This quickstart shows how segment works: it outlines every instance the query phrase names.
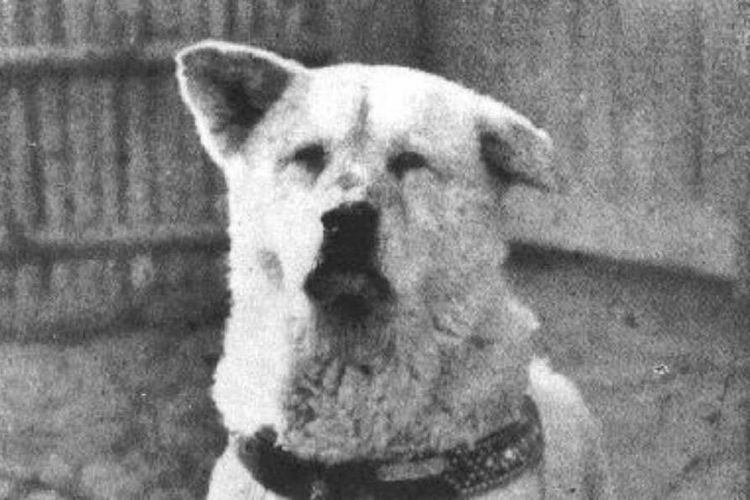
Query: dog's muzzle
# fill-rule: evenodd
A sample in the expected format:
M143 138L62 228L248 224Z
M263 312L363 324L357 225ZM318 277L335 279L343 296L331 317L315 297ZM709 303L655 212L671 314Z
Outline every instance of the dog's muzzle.
M359 308L387 298L391 292L388 282L379 271L377 263L379 216L378 209L368 202L356 202L342 205L323 214L321 220L324 232L323 242L319 254L317 264L306 280L305 291L313 299L326 306L354 311Z

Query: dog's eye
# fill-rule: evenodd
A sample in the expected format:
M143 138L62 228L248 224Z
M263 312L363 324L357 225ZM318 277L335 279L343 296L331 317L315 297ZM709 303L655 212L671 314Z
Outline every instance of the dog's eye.
M317 176L325 167L327 158L327 153L324 147L319 144L311 144L301 148L294 153L292 160L293 161L301 165L310 173Z
M427 161L425 157L415 152L402 152L390 158L387 165L387 169L399 179L402 179L406 172L410 170L414 170L423 168L427 166Z

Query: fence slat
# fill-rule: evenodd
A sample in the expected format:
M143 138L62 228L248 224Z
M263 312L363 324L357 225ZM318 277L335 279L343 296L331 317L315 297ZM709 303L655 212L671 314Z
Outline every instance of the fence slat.
M620 69L614 60L618 54L612 45L616 37L612 20L617 18L616 6L607 0L593 2L580 2L579 30L575 48L579 62L577 66L576 85L580 92L573 103L572 113L578 114L579 125L574 128L579 131L574 140L574 147L579 179L586 184L586 191L609 200L617 200L620 195L619 191L618 174L621 168L618 162L613 161L614 156L613 148L617 143L611 117L615 105L615 90L612 85L613 76L612 72Z
M181 27L183 10L182 5L182 0L150 0L148 11L150 15L149 23L150 27L149 32L152 41L172 41L180 39Z
M62 23L62 17L61 0L43 0L45 1L30 2L33 6L34 11L32 28L34 37L34 43L44 45L52 45L61 43L65 35Z
M198 40L207 37L209 32L209 14L208 5L206 0L193 0L186 2L182 2L180 6L182 10L181 11L182 25L181 27L180 40Z
M573 53L569 34L570 28L569 13L573 8L570 0L550 0L546 12L547 25L541 37L542 51L542 59L540 63L546 68L543 72L544 93L548 95L546 115L543 125L554 138L556 155L555 159L561 171L571 179L570 191L578 195L581 165L572 163L575 130L574 123L574 115L570 112L575 102L575 81L569 70Z
M63 237L70 234L72 218L72 175L68 152L67 124L66 119L68 108L68 77L53 76L41 80L37 87L37 122L39 126L39 159L43 181L44 211L40 230L57 237ZM51 324L62 319L75 310L75 291L78 262L65 262L43 261L39 264L44 296L39 296L39 314L35 321L44 324ZM61 44L64 40L65 31L63 27L61 15L61 2L56 0L35 3L33 19L34 41L36 45L48 45Z
M65 136L66 124L64 118L67 110L66 89L65 82L55 78L40 82L38 93L40 133L40 146L42 167L44 171L44 179L45 211L44 218L45 230L53 233L62 235L69 231L70 213L68 201L71 197L70 182L71 177L66 149L67 145Z
M244 41L248 42L251 38L255 41L261 41L265 39L270 28L270 20L266 16L266 6L264 0L253 0L249 1L236 1L232 21L232 30L230 34L232 40L240 42Z
M100 120L100 111L104 106L101 79L86 75L72 77L69 83L69 96L68 135L70 143L70 159L73 169L74 208L73 227L75 235L102 233L103 209L104 204L102 182L102 171L107 163L113 162L115 158L103 156L97 139ZM84 259L79 262L75 287L67 293L75 293L74 315L78 322L90 324L95 319L103 323L112 317L117 305L112 290L116 284L107 269L107 259L101 258ZM96 43L96 5L94 0L66 0L65 5L66 46L72 49Z
M184 137L182 129L179 125L183 118L180 99L176 83L173 79L162 79L157 90L159 97L159 102L164 103L164 109L159 111L156 121L159 125L159 134L156 136L158 143L154 145L157 152L157 160L160 164L159 173L161 224L178 224L195 217L197 212L196 198L190 199L191 187L196 181L196 165L190 165L183 145Z
M235 0L207 0L209 27L210 36L214 38L230 40L231 32L231 20L233 17L233 8Z
M41 202L37 156L36 129L34 106L35 100L35 84L30 81L11 89L8 98L8 111L9 123L13 124L8 130L9 154L11 174L13 217L11 231L19 232L35 228L41 212ZM22 329L34 322L38 312L38 300L41 294L41 278L38 263L18 266L14 278L14 293L15 301L9 315L4 317L7 326L12 329ZM17 46L29 43L32 36L32 2L11 2L6 20L5 36L8 43Z
M685 69L690 68L690 49L691 4L690 0L680 0L675 2L621 2L627 53L623 83L628 92L624 103L623 168L629 172L637 202L646 209L670 202L685 202L685 192L690 197L694 163L693 149L689 141L692 130L690 96L694 75Z
M178 141L176 173L178 178L177 189L177 197L182 208L181 215L183 221L199 220L203 211L206 196L204 183L201 177L202 163L200 144L195 140L194 127L188 112L181 100L175 78L171 75L165 75L166 83L167 98L164 102L170 109L174 109L173 126L176 130ZM206 32L207 26L205 22L205 2L201 1L183 3L183 20L181 28L181 39L189 40L196 35L200 37Z
M73 76L69 83L69 93L68 136L70 143L71 161L73 173L72 181L74 202L73 227L77 233L89 230L100 222L102 204L100 179L98 173L101 166L98 161L98 151L96 138L98 125L97 114L99 107L98 80L87 76ZM93 36L91 28L93 24L93 2L84 3L79 0L66 0L66 24L68 35L67 44L72 47L91 42Z
M10 226L14 224L12 208L12 194L11 169L9 165L0 165L0 247L6 247L10 245ZM14 125L10 123L11 87L0 80L0 158L10 159L10 128ZM13 304L15 272L11 264L0 261L0 316L7 318L12 317L11 309Z
M153 224L155 219L154 208L156 192L155 176L148 138L150 124L149 105L153 100L149 95L152 80L136 77L132 77L127 79L124 89L125 106L128 113L128 120L126 136L128 163L128 225L135 227Z
M13 38L14 32L13 24L16 18L16 11L19 6L19 2L15 1L9 1L5 2L0 2L0 46L6 47L11 46L14 42Z
M747 195L747 164L750 148L750 73L750 46L745 46L744 34L750 33L750 4L740 10L739 3L732 0L715 0L704 5L705 75L704 103L705 109L704 165L702 171L702 186L705 204L725 215L733 216Z

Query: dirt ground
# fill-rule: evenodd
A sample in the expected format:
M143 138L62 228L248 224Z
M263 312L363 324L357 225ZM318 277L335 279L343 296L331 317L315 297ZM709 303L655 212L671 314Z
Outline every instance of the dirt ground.
M8 342L0 345L0 500L191 500L203 498L210 468L223 446L224 437L207 391L218 351L219 328L193 328L185 324L179 328L151 328L105 332L82 338L69 335L54 335L45 342Z
M748 499L748 430L750 419L750 318L733 297L730 285L689 275L566 254L543 252L521 248L515 252L508 269L520 296L536 310L544 326L537 338L538 350L551 358L555 367L578 382L594 413L601 419L617 489L621 499Z
M536 338L538 351L550 357L555 367L578 381L594 413L601 419L615 482L621 499L746 499L750 372L749 341L750 322L733 300L730 285L686 275L582 257L520 248L514 252L508 271L520 296L536 310L544 326ZM41 342L0 342L0 500L106 500L115 499L186 500L203 498L210 469L225 440L207 391L219 350L220 328L181 326L114 331L79 337L55 335Z

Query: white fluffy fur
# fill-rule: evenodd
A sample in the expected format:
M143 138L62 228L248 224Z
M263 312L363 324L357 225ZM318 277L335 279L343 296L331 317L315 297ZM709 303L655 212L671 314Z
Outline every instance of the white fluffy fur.
M218 42L204 42L179 53L178 76L184 100L193 113L202 144L227 175L230 220L229 283L234 301L225 334L224 353L216 372L213 395L230 435L230 444L213 471L210 499L276 498L257 484L236 458L237 439L270 424L279 432L280 443L295 453L325 461L394 457L420 450L443 450L474 440L515 419L524 394L531 394L540 407L547 443L544 469L531 472L509 486L481 498L600 498L604 481L597 466L596 430L575 386L532 355L530 337L539 324L534 315L514 298L500 271L506 254L501 187L491 182L479 148L479 132L495 133L515 147L512 166L535 186L554 185L549 137L509 107L435 76L399 67L347 65L311 70L262 50ZM395 299L357 328L344 327L329 318L305 293L302 286L315 265L323 240L322 215L344 203L364 200L377 207L380 217L377 254L379 270L393 289ZM223 130L215 124L233 109L214 111L199 92L221 92L201 85L221 85L231 74L189 85L185 60L203 51L246 55L247 64L287 74L286 88L239 147L229 150ZM386 170L387 159L403 150L417 151L429 164L397 181ZM322 143L328 152L326 168L314 176L294 162L294 152L309 143Z

